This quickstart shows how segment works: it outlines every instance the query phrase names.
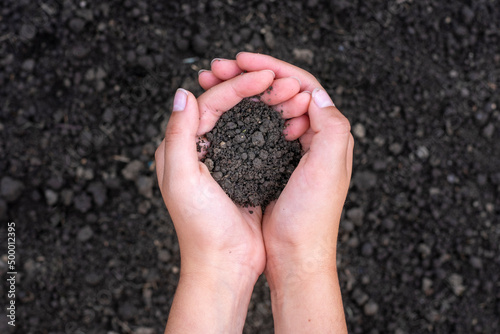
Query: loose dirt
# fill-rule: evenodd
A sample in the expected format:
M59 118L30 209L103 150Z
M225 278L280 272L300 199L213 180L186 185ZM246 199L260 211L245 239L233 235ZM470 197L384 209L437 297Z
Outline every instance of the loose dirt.
M284 121L278 112L262 102L245 99L228 111L224 113L214 128L206 136L210 143L204 162L214 178L233 201L237 204L245 207L250 206L266 206L271 201L277 199L299 161L301 156L301 147L298 141L287 141L283 133Z

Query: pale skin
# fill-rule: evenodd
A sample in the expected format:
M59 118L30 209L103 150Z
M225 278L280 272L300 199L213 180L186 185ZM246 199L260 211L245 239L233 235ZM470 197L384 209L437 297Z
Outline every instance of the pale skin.
M181 251L181 270L179 282L166 327L166 333L241 333L252 291L258 277L264 272L270 286L275 333L347 333L336 265L336 251L338 227L351 176L353 141L348 120L340 113L317 80L304 70L269 56L249 53L239 53L235 60L214 60L209 71L202 71L199 76L200 85L207 91L197 99L189 92L180 89L176 94L173 111L166 130L166 135L156 153L157 174L162 195L174 223ZM197 138L212 129L222 113L238 103L242 99L262 92L273 84L273 93L265 102L284 112L282 117L289 119L285 132L287 140L299 139L305 153L281 195L262 212L261 208L243 208L235 205L213 179L196 151Z

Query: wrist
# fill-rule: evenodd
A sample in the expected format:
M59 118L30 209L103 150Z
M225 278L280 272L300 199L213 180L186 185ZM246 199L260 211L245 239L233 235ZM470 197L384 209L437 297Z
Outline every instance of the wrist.
M336 258L336 241L329 243L318 243L304 247L298 246L282 247L272 249L268 247L265 273L269 280L274 281L276 285L303 279L306 280L311 276L320 275L327 275L336 274L337 267Z
M245 271L223 271L201 268L194 270L181 269L180 278L168 320L166 333L242 333L253 288L257 279L254 274L249 274Z

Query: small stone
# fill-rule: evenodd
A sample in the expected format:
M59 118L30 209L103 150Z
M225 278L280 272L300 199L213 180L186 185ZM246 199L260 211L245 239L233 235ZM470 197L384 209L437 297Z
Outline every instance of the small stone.
M432 289L433 282L431 279L427 278L423 278L422 283L422 291L427 295L428 295L432 294L433 290Z
M118 310L119 315L125 319L126 320L133 320L136 316L138 313L138 311L136 307L128 302L122 303Z
M61 191L61 195L62 201L65 206L70 206L73 200L73 191L69 189L65 189Z
M205 159L204 163L207 167L210 172L212 171L214 167L214 163L212 159L208 158L206 159Z
M363 171L355 173L353 180L353 184L356 185L359 190L363 191L368 190L376 186L377 182L377 175L374 173L370 171Z
M137 179L137 178L144 167L144 165L141 161L137 160L134 160L126 165L126 167L122 170L122 174L126 180L133 180Z
M133 334L156 334L156 332L153 328L145 327L139 327L134 329Z
M24 184L20 181L12 178L8 176L6 176L1 179L0 184L0 193L4 199L8 202L13 202L17 200L21 195L24 190Z
M395 223L393 219L387 218L382 221L382 225L385 229L390 230L391 230L395 227Z
M474 12L469 6L465 5L462 8L462 15L465 23L467 24L471 24L474 18L475 14Z
M95 77L97 80L101 80L105 78L107 76L107 72L101 67L98 67L96 71L95 72Z
M360 123L356 123L353 127L353 133L355 137L360 138L364 138L366 134L366 131L364 125Z
M267 151L263 150L262 149L259 153L259 157L264 160L266 160L268 158L269 154Z
M432 252L431 248L426 244L422 243L418 245L418 250L419 252L424 258L430 256Z
M150 201L148 200L144 200L146 201L141 201L138 206L138 210L139 214L146 215L149 211L150 210L152 205Z
M255 158L253 161L253 165L256 169L260 169L261 168L263 164L261 159L259 158Z
M365 315L370 316L377 314L379 306L373 301L368 301L364 306L363 310L364 310Z
M234 138L236 143L243 143L246 139L246 138L245 134L241 133L239 134L237 134Z
M263 132L257 131L252 135L252 144L256 146L260 147L264 146L265 142L265 141L264 137L262 133Z
M347 244L349 247L353 248L357 248L359 245L359 239L355 236L351 237L353 238L348 239Z
M87 189L92 195L94 202L98 205L96 206L100 207L106 202L107 196L106 192L106 188L103 183L99 182L92 182Z
M312 65L313 63L314 58L314 54L312 50L308 49L302 49L294 48L292 52L295 59L298 61L304 62L308 64L308 65Z
M360 207L355 207L357 208L352 208L348 210L346 214L349 219L355 224L359 226L362 225L364 217L364 210Z
M95 72L93 68L87 70L84 76L86 81L91 81L95 79Z
M51 206L56 204L58 200L58 194L54 191L51 189L46 189L45 192L45 196L47 204L47 205Z
M169 251L164 249L163 249L158 252L158 260L162 262L169 262L171 258L171 255Z
M74 18L70 20L69 25L70 29L75 32L78 33L82 31L85 25L85 21L83 19L79 18Z
M351 232L353 231L355 226L354 225L351 221L347 220L343 220L340 225L343 230L347 232Z
M140 194L147 198L152 198L153 196L153 188L154 182L152 178L150 177L142 176L138 178L136 182L136 186Z
M483 268L483 264L481 258L472 256L470 259L470 261L469 261L473 268L478 269L478 270Z
M102 278L102 276L94 272L91 272L85 275L85 279L86 283L92 286L96 286L97 285L101 282Z
M358 288L356 288L353 292L352 296L358 306L362 306L363 305L368 301L369 297L368 295Z
M420 146L417 148L416 155L421 159L425 159L429 157L429 150L424 146Z
M395 155L398 155L402 152L403 148L403 146L399 143L393 143L389 146L389 150Z
M35 26L31 24L23 24L20 29L19 34L21 37L29 40L33 39L37 32L37 30Z
M80 229L77 235L77 239L81 242L85 242L89 240L93 235L93 232L90 226L87 225Z
M36 261L30 258L24 263L23 267L25 274L26 272L27 277L32 277L36 272Z
M32 59L28 59L24 61L21 66L22 69L27 72L32 72L35 66L35 61Z
M456 296L458 296L462 295L466 288L463 284L463 278L461 275L454 273L448 278L448 282L450 285L453 292Z
M276 44L274 36L272 32L271 32L269 28L265 33L264 36L265 43L270 49L274 49L274 48Z
M86 193L82 193L76 196L75 196L73 200L75 208L80 211L80 212L85 213L91 208L91 199Z
M367 242L362 245L361 251L363 256L367 256L367 257L372 255L373 253L373 247L371 243Z
M211 176L215 179L214 180L218 181L222 179L223 175L221 172L215 172L211 174L213 175Z
M199 54L203 54L208 50L209 44L207 40L202 36L199 34L198 34L194 36L192 43L193 48L195 52Z
M494 134L495 128L493 123L489 123L483 130L482 132L483 136L489 139L492 138L493 134Z

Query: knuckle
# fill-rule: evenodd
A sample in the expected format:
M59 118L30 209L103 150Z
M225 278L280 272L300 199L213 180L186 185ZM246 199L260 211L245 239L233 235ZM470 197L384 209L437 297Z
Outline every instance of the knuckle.
M349 121L345 116L341 115L336 115L328 118L325 122L325 126L328 130L330 132L336 134L350 134L351 128L350 122Z

